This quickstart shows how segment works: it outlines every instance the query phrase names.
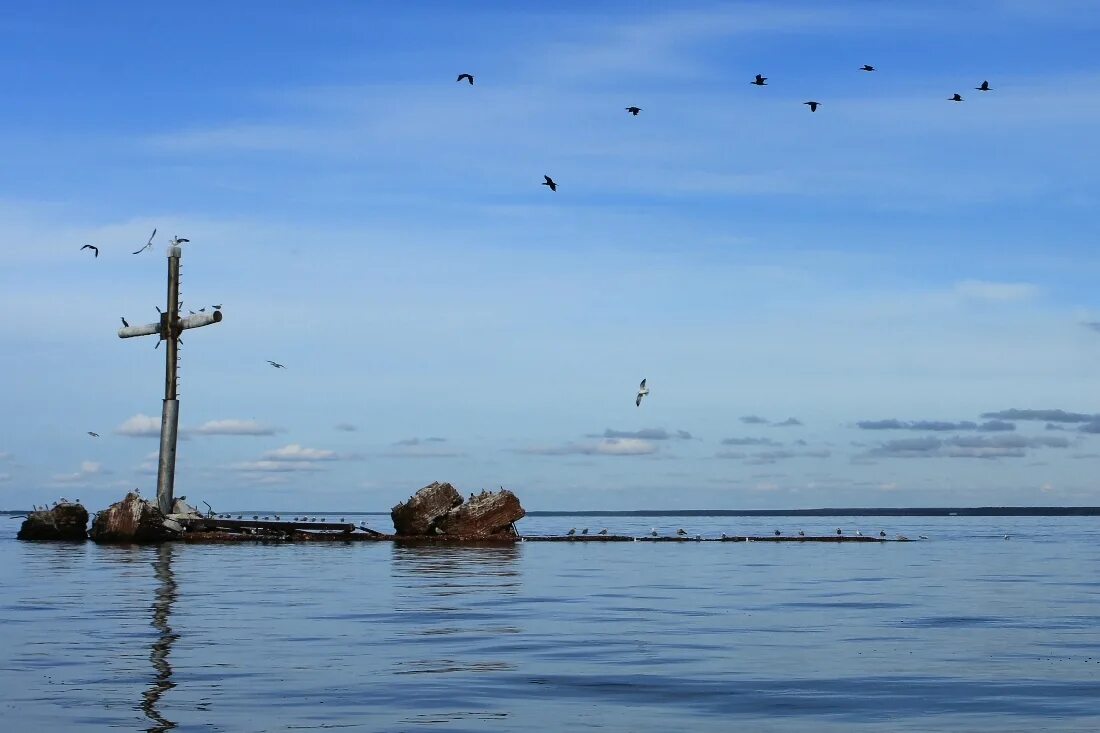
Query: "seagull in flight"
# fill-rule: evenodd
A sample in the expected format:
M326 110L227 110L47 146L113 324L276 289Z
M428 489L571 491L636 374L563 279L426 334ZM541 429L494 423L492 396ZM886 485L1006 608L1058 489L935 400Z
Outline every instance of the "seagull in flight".
M285 367L286 366L271 360L267 360L267 364L268 363L273 367L277 369L284 369L287 368Z
M769 77L765 77L757 73L754 80L749 83L759 86L763 86L766 85L767 79Z
M802 103L810 107L811 112L816 112L818 107L822 103L815 101L807 101Z
M876 70L874 66L865 64L865 65L861 66L859 70L866 72L872 72Z
M624 109L634 116L638 116L638 115L642 109L635 106L631 106Z
M139 254L152 246L153 240L156 234L157 230L155 227L148 240L147 244L138 250L132 253L135 255Z
M92 250L94 253L94 257L98 259L99 250L97 247L89 244L85 244L80 248L81 250L88 249Z
M124 317L120 317L120 319L124 327L129 327L129 324Z
M95 432L89 431L88 430L87 434L92 437L99 437L99 434Z
M958 93L954 93L952 97L947 99L949 100L947 101L960 102L964 101L960 94Z
M646 386L646 379L641 380L636 398L636 406L640 406L643 397L649 394L649 390Z
M975 89L983 92L992 90L988 81L983 81L979 87L975 87Z
M549 187L551 191L557 191L557 185L555 181L549 176L544 174L544 182L540 185L544 185Z
M468 73L462 73L456 78L456 82L460 82L464 79L466 79L470 85L474 85L474 76Z

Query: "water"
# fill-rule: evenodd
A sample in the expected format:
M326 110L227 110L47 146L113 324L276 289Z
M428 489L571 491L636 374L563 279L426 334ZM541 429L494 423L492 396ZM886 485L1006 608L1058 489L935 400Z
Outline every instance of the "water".
M604 518L534 517L520 523L526 534L559 533L575 525L641 534L656 526L669 533L681 525L693 533L767 533L776 527L822 534L837 527L930 536L928 542L884 544L662 543L526 543L510 547L402 547L390 543L120 547L15 542L16 521L0 525L0 710L6 731L135 730L258 731L335 729L360 731L727 730L1091 731L1100 729L1100 524L1098 518Z

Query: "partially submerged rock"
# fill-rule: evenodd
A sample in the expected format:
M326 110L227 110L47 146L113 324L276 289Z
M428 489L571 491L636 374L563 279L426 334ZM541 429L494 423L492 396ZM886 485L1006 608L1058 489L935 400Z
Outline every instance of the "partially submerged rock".
M144 499L136 493L131 492L121 501L114 504L97 514L92 524L90 535L92 540L101 543L154 543L175 537L177 533L176 528L180 526L173 522L174 526L166 525L166 519L155 503Z
M421 535L436 534L433 530L434 525L453 508L462 504L462 498L458 491L449 483L435 482L419 490L407 501L392 508L391 515L396 535Z
M484 491L466 501L451 484L436 482L421 489L408 501L393 508L391 512L396 534L400 536L443 536L475 538L517 536L513 523L526 515L518 499L512 492L505 490L496 493Z
M24 521L16 538L22 540L57 540L80 541L87 539L87 527L89 515L86 509L78 503L62 502L49 509L43 509L32 512Z

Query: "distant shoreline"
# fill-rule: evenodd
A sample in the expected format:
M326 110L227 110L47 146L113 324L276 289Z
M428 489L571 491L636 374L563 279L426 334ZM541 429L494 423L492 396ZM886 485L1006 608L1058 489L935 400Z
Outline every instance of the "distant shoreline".
M924 507L890 508L886 507L787 509L755 509L749 510L703 509L676 510L662 509L616 510L539 510L527 511L527 517L553 517L566 516L589 517L674 516L686 517L697 516L760 517L809 516L911 516L918 517L941 516L969 516L973 517L1000 516L1100 516L1100 506L1068 507L1035 506L1031 507ZM324 512L297 512L305 515L389 516L389 512L361 512L339 510ZM296 514L292 511L247 510L250 514ZM28 510L0 510L0 515L24 515ZM246 511L240 510L226 513L238 514Z

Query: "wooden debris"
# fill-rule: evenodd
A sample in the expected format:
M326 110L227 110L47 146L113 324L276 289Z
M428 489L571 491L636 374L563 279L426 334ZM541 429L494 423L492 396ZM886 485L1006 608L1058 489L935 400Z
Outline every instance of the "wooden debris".
M438 521L435 525L443 535L474 538L504 535L511 536L519 535L512 524L526 515L516 495L506 489L499 492L485 492L452 509Z
M97 513L91 527L90 536L93 541L101 543L153 543L176 537L177 533L165 526L165 517L153 502L148 501L132 491L124 499Z
M392 508L391 516L397 535L426 535L435 533L433 527L453 508L462 504L463 500L458 491L449 483L434 482L419 490L407 501Z
M50 540L83 541L87 539L88 512L81 504L65 502L48 509L38 510L28 515L22 524L17 537L21 540Z

